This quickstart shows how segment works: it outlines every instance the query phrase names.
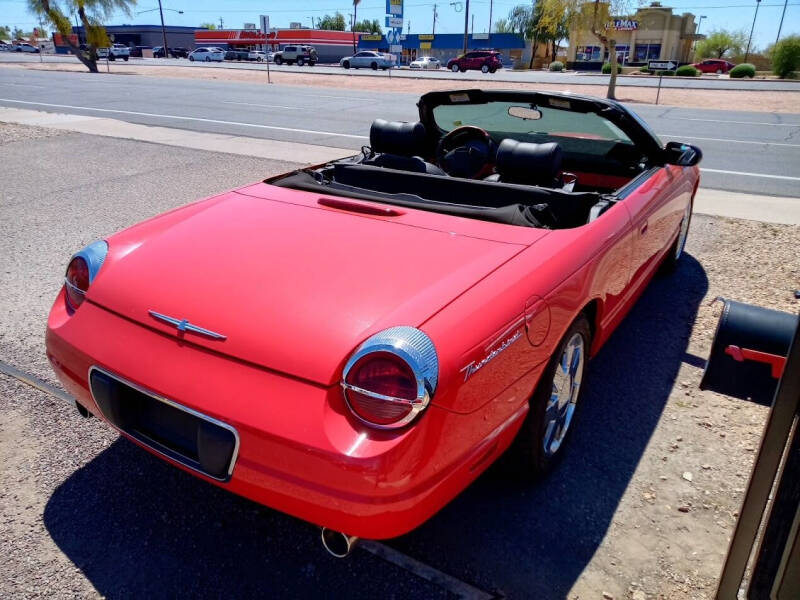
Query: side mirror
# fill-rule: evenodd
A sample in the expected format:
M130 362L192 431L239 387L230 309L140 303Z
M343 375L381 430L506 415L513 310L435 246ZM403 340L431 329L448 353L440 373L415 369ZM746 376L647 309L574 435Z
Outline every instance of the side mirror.
M693 166L698 164L702 158L702 152L698 147L680 142L671 141L666 144L665 151L665 163L681 166Z

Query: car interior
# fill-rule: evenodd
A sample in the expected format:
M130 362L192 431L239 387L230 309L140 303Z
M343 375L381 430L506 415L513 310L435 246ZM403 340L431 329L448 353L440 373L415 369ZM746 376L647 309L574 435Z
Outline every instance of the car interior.
M554 229L579 227L595 220L622 198L618 191L629 187L631 181L652 171L654 148L661 156L664 150L652 135L649 144L640 144L642 124L614 115L620 126L601 114L603 108L577 101L549 103L555 96L514 92L498 98L472 97L470 93L430 93L420 100L420 122L373 121L368 142L359 155L265 181L276 186L373 201L513 225Z

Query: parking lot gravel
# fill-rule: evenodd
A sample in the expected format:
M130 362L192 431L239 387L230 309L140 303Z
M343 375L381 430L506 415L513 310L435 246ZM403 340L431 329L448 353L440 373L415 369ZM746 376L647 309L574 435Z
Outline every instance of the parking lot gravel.
M768 408L696 389L721 305L712 302L717 295L796 313L800 305L792 294L800 281L799 232L795 227L694 215L686 255L676 273L656 278L600 355L591 363L583 412L565 460L552 475L532 487L514 483L503 466L491 470L420 529L388 543L408 555L492 593L512 598L623 598L677 600L712 598ZM314 527L209 486L134 447L96 419L83 420L73 407L0 374L0 546L6 550L0 589L1 597L244 596L302 597L310 595L419 598L446 597L445 591L363 551L344 561L335 561L323 553ZM0 124L1 177L0 216L0 360L55 384L44 355L43 334L47 315L71 253L85 244L163 210L292 168L293 164L76 134L53 135L38 129Z

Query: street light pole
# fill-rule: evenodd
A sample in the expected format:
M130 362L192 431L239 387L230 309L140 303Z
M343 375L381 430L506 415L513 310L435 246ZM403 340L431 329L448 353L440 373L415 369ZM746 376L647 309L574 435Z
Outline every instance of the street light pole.
M708 17L705 15L700 15L698 22L698 23L695 34L697 36L699 36L702 22L703 18L704 19ZM697 39L695 39L694 43L692 46L692 54L694 55Z
M463 44L463 53L466 54L468 49L469 17L469 0L466 0L465 17L464 31Z
M163 12L161 0L158 0L160 17L161 23L164 51L164 59L168 58L168 52L167 37L165 28Z
M789 0L785 0L785 1L779 26L778 31L778 33L776 37L776 44L778 43L780 36L787 6Z
M761 0L756 0L757 4L756 3L756 8L749 38L746 52L744 60L745 64L749 56L752 38L759 8Z

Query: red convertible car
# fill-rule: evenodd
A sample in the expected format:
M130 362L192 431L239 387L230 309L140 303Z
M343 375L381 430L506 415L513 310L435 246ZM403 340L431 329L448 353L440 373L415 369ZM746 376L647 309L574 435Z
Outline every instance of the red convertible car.
M89 245L71 258L62 288L49 315L46 344L51 365L84 414L103 418L133 442L200 478L258 502L322 526L326 548L346 555L355 537L384 538L401 535L429 519L511 446L523 477L544 473L562 453L585 387L587 362L602 346L660 267L674 265L682 255L699 180L700 149L679 143L662 144L637 115L617 102L568 94L467 90L428 93L420 98L418 123L374 121L369 144L356 156L289 173L170 211Z

